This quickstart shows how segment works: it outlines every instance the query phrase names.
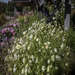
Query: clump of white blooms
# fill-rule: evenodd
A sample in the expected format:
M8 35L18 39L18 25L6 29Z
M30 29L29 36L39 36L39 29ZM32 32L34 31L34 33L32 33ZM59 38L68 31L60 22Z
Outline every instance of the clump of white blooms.
M16 38L15 39L14 44L12 48L9 50L11 51L7 57L6 56L6 60L10 65L11 70L8 69L8 71L12 72L12 75L47 75L45 74L50 75L54 75L57 70L59 73L59 69L62 68L62 70L64 70L68 68L69 64L67 58L68 60L69 52L69 48L66 43L67 39L67 33L64 31L63 31L61 27L54 26L50 24L45 24L44 20L41 22L37 21L33 23L31 27L27 30L23 32L23 36L19 38L20 37Z

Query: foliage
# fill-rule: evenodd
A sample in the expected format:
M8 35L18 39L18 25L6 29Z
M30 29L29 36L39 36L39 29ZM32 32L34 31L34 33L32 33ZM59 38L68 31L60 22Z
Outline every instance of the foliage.
M60 75L64 74L67 75L67 74L69 70L69 65L68 58L70 54L70 50L68 44L67 45L68 37L68 33L63 30L62 30L60 26L58 28L56 24L55 26L51 24L52 23L46 24L44 21L44 19L42 19L41 22L36 20L28 29L22 32L23 36L15 38L14 44L11 49L10 47L8 50L9 55L5 58L5 61L8 62L8 71L12 73L12 75Z
M7 22L7 19L5 18L5 14L1 13L0 14L0 26L1 26Z
M72 28L70 32L70 44L71 50L75 52L75 32Z
M22 37L22 32L26 30L28 30L28 28L32 26L30 25L36 20L38 20L37 15L34 14L34 15L29 16L31 15L21 16L19 16L17 20L18 24L19 22L18 26L19 24L18 28L15 28L16 33L17 37Z

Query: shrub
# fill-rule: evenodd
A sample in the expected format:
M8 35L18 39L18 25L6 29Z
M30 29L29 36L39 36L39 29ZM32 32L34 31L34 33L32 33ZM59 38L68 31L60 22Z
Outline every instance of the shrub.
M69 70L69 65L68 58L70 54L70 50L68 44L67 45L68 38L68 34L64 30L63 31L59 25L58 29L57 26L52 25L49 23L50 24L45 24L44 20L41 20L41 22L37 21L36 20L33 24L32 22L32 26L28 28L29 29L22 32L23 36L19 38L15 38L14 44L11 49L8 49L8 51L9 55L5 58L5 61L9 62L8 63L8 71L12 73L12 75L67 75L67 74Z
M0 16L0 26L1 26L7 22L7 20L5 16L6 15L1 13Z

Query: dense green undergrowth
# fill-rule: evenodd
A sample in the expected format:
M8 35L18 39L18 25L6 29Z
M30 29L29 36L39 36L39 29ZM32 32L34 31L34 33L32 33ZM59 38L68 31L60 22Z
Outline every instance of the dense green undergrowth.
M42 21L37 21L37 20L32 23L32 25L23 31L21 31L21 35L23 36L17 37L16 36L14 43L12 47L8 49L8 53L10 53L6 56L5 60L8 64L8 72L10 72L14 75L65 75L63 74L67 75L69 71L69 63L70 49L67 42L68 42L68 33L63 30L62 29L60 25L58 28L56 20L55 22L55 26L50 23L48 24L46 24L44 19L40 20Z
M70 43L71 51L75 52L75 31L72 29L70 33Z
M8 53L5 57L4 62L7 63L7 75L9 74L14 75L68 75L68 74L70 70L70 64L69 60L70 54L69 37L69 33L63 30L63 20L64 22L63 16L63 12L60 12L59 14L58 10L53 18L53 21L48 24L45 23L45 19L41 19L41 22L36 15L29 16L25 17L27 16L22 16L17 19L18 23L19 23L18 27L14 27L14 29L16 33L15 38L12 45L9 46L7 50L7 48L5 49L9 52ZM60 16L60 21L59 19Z

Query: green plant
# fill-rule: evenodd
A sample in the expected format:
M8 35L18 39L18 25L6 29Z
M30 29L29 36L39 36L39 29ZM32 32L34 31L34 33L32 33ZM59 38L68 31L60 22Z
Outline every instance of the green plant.
M70 43L71 51L74 51L75 53L75 31L72 29L71 28L70 35Z
M60 26L59 27L58 29L56 24L56 26L51 25L50 23L48 24L45 23L43 18L41 21L42 22L36 21L33 23L32 24L28 29L22 32L23 36L15 38L14 44L11 49L9 47L8 51L9 55L5 58L5 61L9 62L8 63L8 71L12 73L14 75L60 75L65 74L67 75L69 70L69 63L68 59L70 54L70 50L68 44L67 45L68 37L68 33L62 30Z
M36 16L35 14L31 16L26 15L28 16L21 16L17 19L19 24L19 27L15 29L18 37L21 36L22 36L22 32L26 30L28 30L28 28L32 26L32 23L36 20L38 20L37 14Z
M1 26L7 22L6 17L5 19L5 14L1 13L0 16L0 26Z

